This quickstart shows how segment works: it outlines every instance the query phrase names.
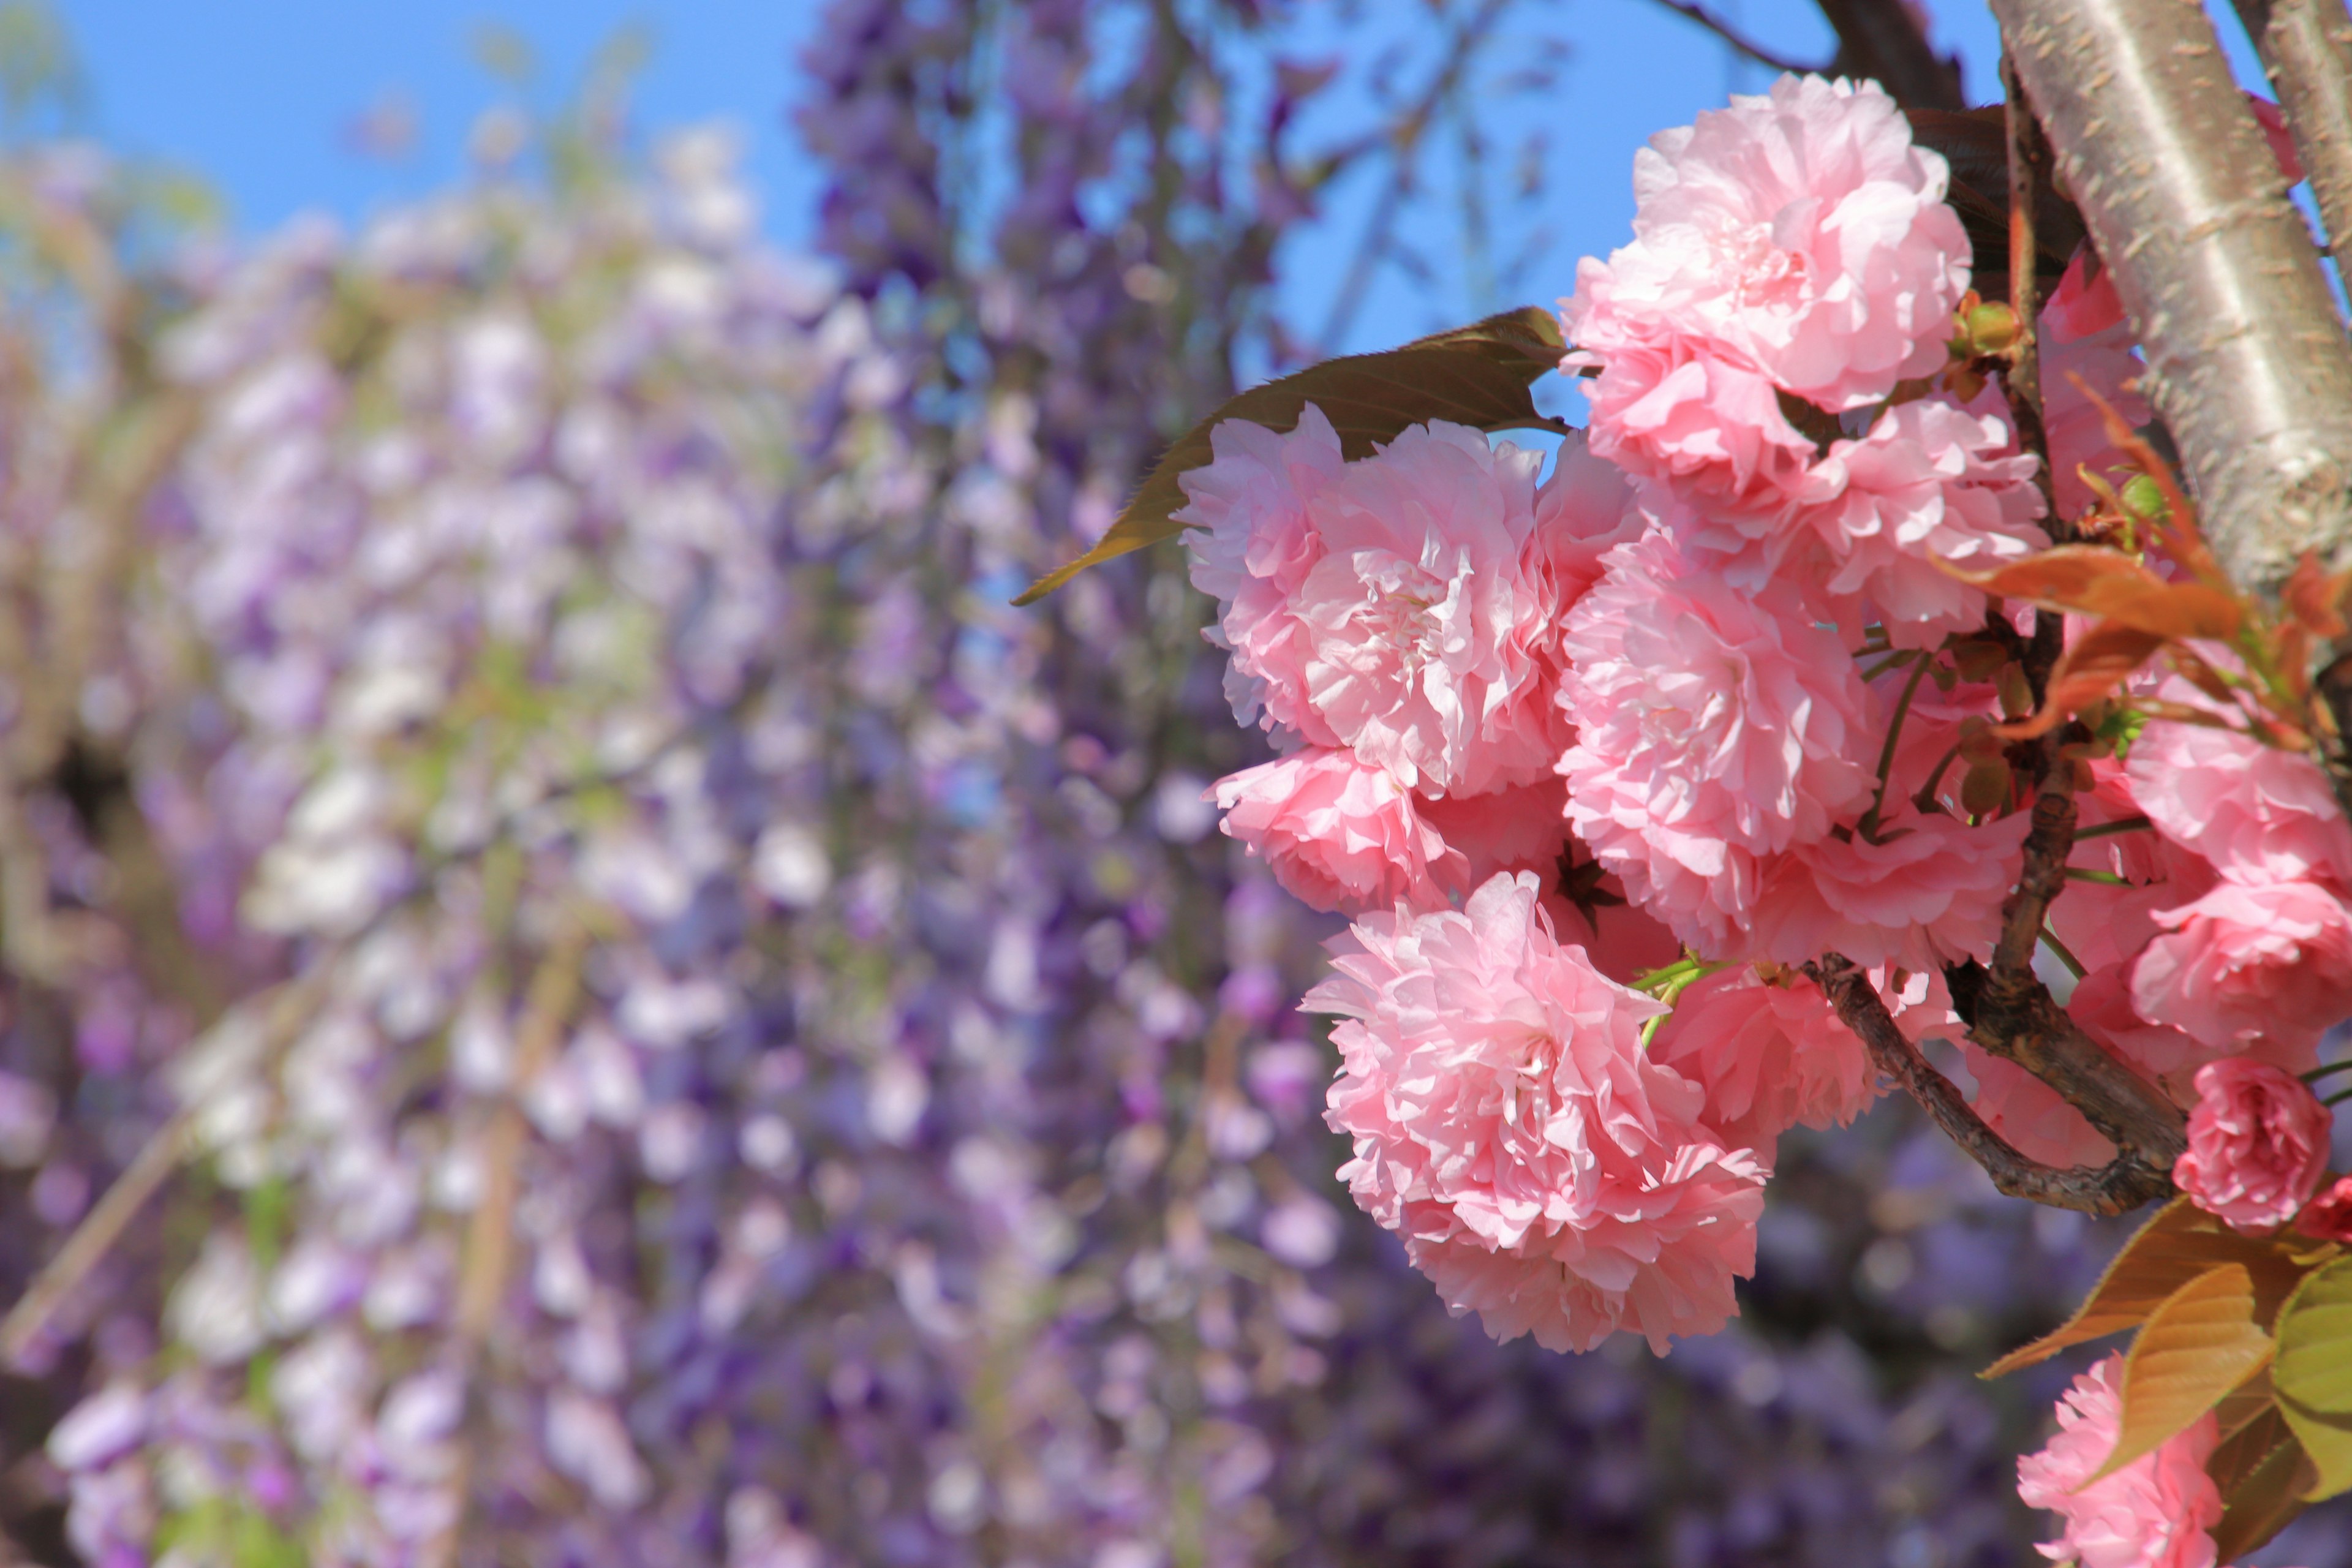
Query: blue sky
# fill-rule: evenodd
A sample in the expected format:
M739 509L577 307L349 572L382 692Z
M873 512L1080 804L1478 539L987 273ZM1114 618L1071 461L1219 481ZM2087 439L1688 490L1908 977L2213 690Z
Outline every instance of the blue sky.
M528 96L552 104L574 85L599 45L633 23L646 26L655 47L635 99L646 127L722 118L743 131L771 234L788 245L806 238L819 176L788 128L797 52L824 9L818 0L53 0L75 37L89 88L89 126L101 142L126 151L166 157L205 176L226 198L236 226L249 232L320 207L351 219L449 181L463 169L466 132L479 111L515 94L478 62L473 41L491 23L527 41L537 63ZM1567 39L1571 52L1555 94L1507 105L1492 117L1504 147L1539 124L1550 133L1549 180L1541 205L1506 222L1512 234L1546 233L1538 261L1507 298L1477 298L1459 257L1439 257L1426 283L1392 271L1369 294L1339 347L1379 347L1496 306L1549 299L1570 289L1576 258L1621 243L1631 214L1630 158L1643 138L1740 90L1758 90L1769 76L1649 0L1557 0L1530 8L1541 32ZM1285 314L1299 331L1317 334L1376 191L1360 181L1334 192L1323 218L1278 258ZM1355 33L1329 25L1329 0L1309 0L1300 31L1301 51L1370 60L1368 32L1426 47L1421 5L1407 0L1370 0ZM1790 57L1826 58L1830 37L1811 0L1716 0L1714 9ZM1941 41L1963 53L1972 97L1991 98L1998 38L1984 0L1931 0ZM411 155L391 163L357 154L348 127L370 108L397 100L413 110L419 137ZM1336 125L1367 110L1363 83L1344 78L1318 111ZM1445 200L1447 167L1439 160L1433 200Z

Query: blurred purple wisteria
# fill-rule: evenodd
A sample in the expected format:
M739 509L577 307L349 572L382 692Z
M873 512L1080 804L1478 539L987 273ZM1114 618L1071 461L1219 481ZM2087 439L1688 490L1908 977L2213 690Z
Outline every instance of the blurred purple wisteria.
M1321 1033L1295 1011L1328 932L1215 833L1202 783L1249 763L1181 576L1130 558L1024 613L1006 602L1035 572L1100 533L1155 447L1231 390L1238 354L1283 355L1266 290L1279 248L1349 159L1399 155L1377 126L1345 156L1294 144L1296 110L1328 72L1286 57L1280 5L835 1L806 58L801 133L831 171L819 259L772 249L723 131L630 140L603 89L555 121L485 120L474 181L349 232L304 222L246 246L158 231L132 170L78 143L17 145L0 168L0 1558L93 1564L1987 1564L2017 1562L2034 1534L2009 1468L2064 1374L1994 1391L1969 1373L2079 1292L2112 1239L2074 1216L2006 1204L1955 1150L1895 1109L1785 1151L1741 1322L1656 1361L1638 1346L1565 1359L1455 1321L1334 1184Z

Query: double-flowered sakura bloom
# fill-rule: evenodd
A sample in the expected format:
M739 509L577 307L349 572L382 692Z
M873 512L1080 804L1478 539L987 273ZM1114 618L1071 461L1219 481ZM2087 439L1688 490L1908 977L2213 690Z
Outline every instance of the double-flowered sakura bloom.
M1871 613L1842 616L1847 625L1879 622L1894 647L1933 648L1949 633L1972 631L1983 626L1986 598L1940 564L1972 572L1990 571L2047 545L2048 538L2034 523L2044 505L2032 479L2036 459L2013 453L2011 431L2000 418L1979 417L1948 403L1923 399L1891 408L1861 440L1839 440L1810 473L1799 497L1798 517L1829 558L1824 590L1832 605L1860 598Z
M1729 1147L1706 1121L1699 1085L1643 1054L1640 1028L1662 1005L1601 975L1580 948L1558 942L1533 874L1490 879L1460 910L1367 915L1334 943L1333 976L1308 995L1308 1008L1341 1016L1332 1034L1343 1065L1330 1093L1328 1121L1353 1141L1354 1157L1339 1172L1360 1205L1400 1236L1454 1311L1476 1310L1500 1339L1528 1332L1549 1349L1587 1350L1620 1328L1642 1333L1662 1352L1671 1338L1718 1330L1734 1310L1732 1279L1750 1274L1768 1161L1748 1147Z
M1230 420L1212 433L1213 462L1184 476L1195 584L1220 600L1214 639L1230 649L1236 715L1306 749L1222 781L1213 789L1227 832L1266 859L1286 888L1315 907L1350 913L1396 903L1442 907L1499 869L1556 867L1569 838L1553 767L1570 735L1557 703L1561 612L1600 575L1602 552L1639 529L1623 477L1571 439L1559 449L1549 479L1535 482L1541 458L1444 422L1410 428L1372 456L1346 462L1329 422L1310 404L1287 437Z
M2225 880L2194 902L2158 916L2166 929L2140 956L2131 974L2134 1005L2144 1017L2167 1020L2213 1049L2248 1051L2293 1064L2307 1064L2324 1030L2352 1013L2352 910L2330 889L2306 881L2246 885Z
M1265 679L1255 672L1263 666L1295 662L1299 628L1276 613L1318 556L1307 506L1339 471L1344 462L1338 436L1319 408L1309 404L1288 435L1238 419L1223 422L1211 431L1213 461L1181 477L1189 505L1178 517L1193 525L1186 535L1193 585L1218 602L1218 614L1204 635L1232 654L1226 685L1242 724L1275 723L1262 712Z
M2262 744L2242 732L2158 719L2148 723L2132 745L2126 770L2132 799L2166 837L2209 859L2222 876L2246 884L2314 879L2352 889L2352 831L2319 766L2307 755ZM2208 706L2187 679L2168 678L2154 695L2182 706Z
M1740 937L1761 887L1765 857L1819 840L1867 805L1875 781L1865 756L1874 724L1871 696L1838 635L1811 619L1795 590L1775 583L1756 593L1735 588L1659 531L1610 552L1607 575L1570 611L1564 642L1570 667L1559 700L1577 728L1577 741L1559 762L1569 787L1569 818L1601 863L1622 879L1633 897L1703 952L1744 957Z
M1433 795L1474 795L1547 777L1565 739L1549 700L1560 588L1573 579L1572 552L1553 534L1606 532L1619 525L1623 494L1597 496L1605 514L1594 519L1556 503L1538 509L1536 481L1542 454L1489 443L1478 431L1441 422L1409 428L1373 457L1343 464L1336 435L1310 405L1292 436L1244 435L1230 421L1212 436L1217 460L1184 478L1196 500L1179 518L1194 522L1195 583L1221 599L1221 635L1265 720L1317 745L1347 747L1406 787Z
M2210 1411L2151 1451L2100 1480L2091 1481L2114 1450L2121 1422L2123 1356L2112 1353L2074 1381L2055 1409L2059 1429L2044 1448L2019 1461L2020 1494L2028 1505L2058 1512L2063 1521L2063 1534L2040 1548L2053 1562L2089 1568L2214 1568L2217 1549L2210 1532L2220 1521L2224 1509L2219 1489L2205 1468L2219 1441L2218 1420Z
M2192 1202L2241 1231L2267 1232L2294 1217L2316 1189L2326 1166L2332 1124L2330 1113L2301 1079L2271 1064L2236 1056L2206 1065L2195 1076L2198 1101L2188 1121L2189 1147L2175 1164L2174 1179Z
M1421 906L1438 905L1465 880L1467 862L1426 819L1419 799L1385 772L1342 748L1308 748L1228 776L1213 786L1215 802L1224 813L1224 830L1258 851L1286 890L1315 909L1350 913L1406 901Z
M2147 724L2133 747L2126 774L2132 797L2164 838L2207 862L2219 882L2152 915L2160 931L2136 959L2131 973L2132 1002L2142 1016L2178 1026L2216 1054L2249 1053L2293 1068L2309 1066L2321 1034L2352 1011L2352 834L2317 763L2308 756L2264 745L2240 731L2159 719ZM2194 706L2200 695L2185 679L2171 678L2158 689L2165 700Z
M1769 1154L1780 1134L1797 1124L1822 1130L1849 1123L1885 1092L1860 1038L1842 1022L1818 986L1801 975L1784 971L1767 981L1753 965L1735 965L1701 979L1684 991L1649 1051L1653 1059L1697 1081L1705 1091L1707 1121L1728 1138ZM1906 1034L1940 1032L1955 1024L1941 983L1926 973L1874 976Z
M1603 262L1584 260L1564 318L1570 336L1612 375L1624 351L1690 344L1706 357L1755 371L1774 387L1832 411L1862 407L1885 396L1901 378L1922 376L1943 365L1952 311L1967 285L1968 245L1956 213L1944 202L1949 174L1940 155L1916 146L1895 102L1874 84L1784 76L1765 97L1734 97L1730 107L1655 136L1635 160L1635 240Z

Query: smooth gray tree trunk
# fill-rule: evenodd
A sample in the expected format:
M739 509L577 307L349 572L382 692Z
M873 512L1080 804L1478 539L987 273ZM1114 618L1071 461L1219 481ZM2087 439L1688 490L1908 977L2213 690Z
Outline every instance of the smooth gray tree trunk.
M2308 548L2330 566L2352 565L2352 353L2307 228L2231 74L2210 21L2198 0L1991 0L2018 75L2056 151L2059 172L2114 277L2149 365L2147 386L2179 451L2216 554L2242 588L2273 591Z

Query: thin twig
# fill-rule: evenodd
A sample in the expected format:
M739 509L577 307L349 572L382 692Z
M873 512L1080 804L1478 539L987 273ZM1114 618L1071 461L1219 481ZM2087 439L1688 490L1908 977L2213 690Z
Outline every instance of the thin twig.
M60 1303L89 1276L132 1221L194 1150L193 1124L201 1105L191 1103L177 1110L152 1136L0 1321L0 1367L16 1364L22 1353L45 1329ZM262 1047L265 1058L288 1042L309 1014L334 963L331 960L298 982L282 983L270 996Z
M1878 1071L1901 1086L1958 1145L1981 1166L2002 1194L2100 1215L2125 1212L2171 1190L2168 1180L2128 1154L2121 1154L2106 1167L2056 1168L2031 1160L1997 1134L1902 1032L1865 973L1842 955L1832 952L1805 967L1843 1021L1863 1042Z
M2020 882L2004 904L2001 931L1969 1018L1971 1039L1988 1051L2023 1068L2058 1092L2126 1157L2137 1159L2161 1182L2185 1146L2184 1118L2171 1101L2086 1034L2053 998L2032 965L2042 940L2049 910L2066 887L2075 818L2072 764L2058 756L2041 783L2024 846ZM2047 740L2076 739L2077 725Z
M510 1092L492 1110L482 1141L483 1184L467 1226L455 1313L460 1372L471 1403L460 1444L476 1449L478 1426L486 1418L476 1372L487 1345L512 1270L514 1221L528 1129L517 1094L541 1073L556 1054L580 994L583 965L592 937L586 923L574 922L562 932L533 973L518 1028ZM465 1525L472 1493L467 1479L469 1465L461 1462L455 1470L461 1497L446 1528L430 1542L425 1561L440 1568L455 1563L457 1539Z
M192 1111L184 1107L167 1119L94 1206L0 1322L0 1366L13 1366L47 1324L59 1303L82 1283L177 1167L188 1145Z
M2071 533L2058 512L2046 430L2038 342L2040 242L2036 230L2037 202L2050 181L2052 159L2047 142L2015 77L2012 63L2004 57L2001 68L2006 104L2004 117L2010 211L2010 302L2017 321L2018 335L2002 378L2021 448L2038 458L2035 479L2042 494L2052 538L2063 542Z
M1784 56L1761 46L1694 0L1653 0L1653 3L1705 28L1741 55L1769 68L1801 75L1827 71L1829 62L1805 61Z

